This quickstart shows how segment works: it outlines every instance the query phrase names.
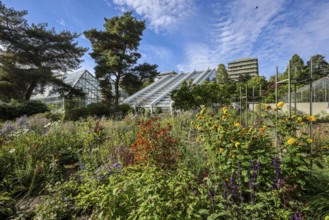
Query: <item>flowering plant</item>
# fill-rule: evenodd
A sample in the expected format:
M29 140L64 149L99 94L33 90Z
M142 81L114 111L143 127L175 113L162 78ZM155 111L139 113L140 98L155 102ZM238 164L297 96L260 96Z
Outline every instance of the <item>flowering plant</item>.
M178 141L172 137L171 132L172 126L168 123L166 127L161 127L160 123L158 118L153 118L143 123L139 124L140 129L137 135L138 137L136 141L132 144L131 149L133 153L134 157L133 163L138 163L145 164L154 163L161 167L169 168L173 167L176 163L177 159L180 157L180 153L178 151Z
M278 122L274 122L274 111L280 111L284 103L277 103L278 108L273 110L269 108L265 120L261 120L253 126L248 127L237 122L237 118L225 106L218 115L210 114L203 107L195 120L192 124L198 132L198 140L204 144L208 159L207 163L209 172L205 180L209 188L209 195L212 201L210 205L212 212L216 217L216 206L229 216L239 217L250 214L252 218L272 218L292 216L295 212L299 203L297 199L306 183L311 161L310 145L314 144L313 140L303 133L296 135L295 131L309 122L315 122L315 117L286 117L279 115ZM271 207L266 211L268 215L264 216L258 216L253 212L260 207L264 209ZM312 155L314 162L319 155L314 151ZM281 209L273 211L273 207ZM258 213L264 213L263 209Z

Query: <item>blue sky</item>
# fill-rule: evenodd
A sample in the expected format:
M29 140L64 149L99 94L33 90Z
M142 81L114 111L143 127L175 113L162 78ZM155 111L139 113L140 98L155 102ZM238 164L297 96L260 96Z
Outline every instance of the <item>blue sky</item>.
M205 69L209 67L214 68L220 63L226 64L231 61L244 57L258 57L260 75L269 76L274 74L276 65L280 71L284 71L291 56L297 52L306 62L311 56L319 53L325 56L329 62L329 0L2 0L5 5L20 10L26 9L29 13L27 18L29 22L38 23L47 23L58 31L65 30L81 33L92 28L103 29L104 19L119 15L126 10L132 10L138 19L145 19L147 27L143 34L143 39L140 45L139 51L142 55L140 62L146 62L159 65L159 71L163 72L173 70L179 72ZM80 67L93 72L94 63L88 51L83 58L85 60ZM83 35L78 39L79 45L87 47L91 50L91 45Z

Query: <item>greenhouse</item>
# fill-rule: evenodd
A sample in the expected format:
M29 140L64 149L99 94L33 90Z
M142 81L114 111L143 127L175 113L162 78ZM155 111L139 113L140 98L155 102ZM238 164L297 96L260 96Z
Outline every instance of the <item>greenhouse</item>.
M178 89L183 82L187 82L193 80L193 84L200 84L215 77L215 69L209 69L202 71L194 71L187 73L181 72L183 73L178 74L174 72L163 74L161 74L159 79L153 83L129 97L122 101L136 109L141 108L149 110L152 114L156 109L160 109L168 112L172 112L172 101L170 95L173 90Z
M327 76L313 82L312 85L312 102L328 102L329 104L329 76ZM310 85L307 85L296 90L296 102L299 103L306 103L310 102ZM292 91L291 96L291 100L294 101L295 100L295 96L293 90ZM288 95L284 96L284 101L288 102Z
M53 111L57 112L64 111L64 104L68 102L73 103L75 107L84 107L92 103L96 103L100 101L100 93L99 84L97 80L89 71L85 70L75 72L71 73L62 75L63 81L67 84L71 85L73 88L80 89L86 94L83 98L77 98L69 100L65 100L60 94L56 93L52 93L52 87L50 86L45 89L44 93L37 94L31 97L32 100L37 100L42 102L48 105L51 109Z

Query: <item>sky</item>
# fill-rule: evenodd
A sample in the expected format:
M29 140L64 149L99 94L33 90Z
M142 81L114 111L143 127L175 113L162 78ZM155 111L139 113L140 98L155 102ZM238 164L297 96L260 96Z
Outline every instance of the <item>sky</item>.
M26 18L30 23L46 23L57 31L66 30L82 34L77 40L80 46L88 47L89 51L83 56L83 62L80 69L87 69L94 74L95 63L89 54L92 50L91 44L83 35L83 31L95 28L103 31L104 19L122 15L127 10L132 11L135 18L146 21L146 26L139 48L142 58L138 61L157 65L160 72L174 71L179 72L187 72L209 68L216 68L219 63L226 64L234 60L247 57L257 57L259 64L259 75L268 77L274 74L277 65L280 72L285 71L290 58L296 53L306 62L312 56L316 54L323 54L329 62L329 0L1 0L8 7L12 7L18 10L28 10Z

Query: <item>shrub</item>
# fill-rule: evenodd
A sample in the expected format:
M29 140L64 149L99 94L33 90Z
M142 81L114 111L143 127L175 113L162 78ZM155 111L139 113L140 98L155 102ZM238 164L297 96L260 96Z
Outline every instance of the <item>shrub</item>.
M109 107L101 103L90 103L86 108L86 112L88 116L95 116L99 117L106 116L108 117L112 112Z
M85 108L75 108L73 109L66 109L65 112L65 118L64 116L65 120L67 120L76 121L82 118L86 118L87 116L87 109Z
M5 192L0 192L0 218L3 219L8 219L15 214L15 200L8 196L9 195Z
M123 115L127 115L131 109L130 105L126 104L120 104L118 107L119 112L123 113L121 114Z
M158 166L165 168L171 168L175 166L177 161L180 156L180 152L178 151L178 147L179 143L172 137L171 132L172 127L169 123L166 127L162 128L157 118L153 118L139 125L140 130L137 135L138 137L134 144L132 146L132 151L134 155L134 163L151 164L155 164Z
M13 101L9 103L0 102L0 120L12 120L18 117L20 117L24 115L30 116L39 113L43 113L49 111L48 107L43 103L36 101L28 101L20 103L15 101Z
M272 112L267 112L267 120L250 127L243 126L235 120L225 106L219 115L213 115L206 113L206 109L202 108L194 123L195 128L199 134L199 140L203 143L207 153L209 173L206 179L211 200L209 214L216 218L221 216L241 218L262 219L290 218L294 216L307 216L306 201L300 198L308 192L305 188L307 182L311 181L312 163L318 162L321 155L317 149L310 150L314 140L310 139L306 134L295 135L292 128L299 128L310 121L314 122L316 118L309 116L304 119L296 116L288 117L280 116L278 121L277 134L278 147L275 146L273 132ZM279 111L284 103L279 103L278 108L273 111Z

